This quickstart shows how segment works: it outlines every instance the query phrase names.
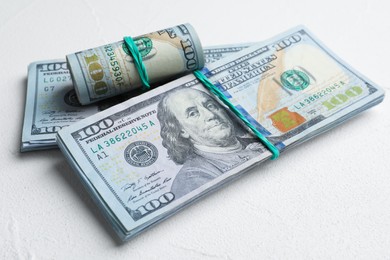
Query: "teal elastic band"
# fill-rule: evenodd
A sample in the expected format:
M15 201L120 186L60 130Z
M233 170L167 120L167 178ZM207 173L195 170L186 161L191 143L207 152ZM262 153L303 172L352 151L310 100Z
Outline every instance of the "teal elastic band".
M198 70L193 72L195 73L194 74L197 78L205 87L219 98L225 105L229 107L231 111L245 123L253 132L260 140L262 144L266 146L272 153L273 155L270 160L273 160L278 158L280 153L277 147L276 147L256 129L244 116L226 97L205 75Z
M142 57L139 51L137 46L134 42L132 38L129 36L125 36L124 38L124 42L126 46L130 52L133 58L135 66L137 70L141 80L143 87L144 91L150 89L149 80L148 75L146 69L142 60Z

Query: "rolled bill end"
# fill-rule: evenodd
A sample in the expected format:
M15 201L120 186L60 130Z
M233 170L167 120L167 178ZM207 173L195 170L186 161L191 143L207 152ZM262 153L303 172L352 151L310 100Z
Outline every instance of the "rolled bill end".
M76 93L81 104L86 105L92 103L130 91L141 87L142 85L138 70L134 63L133 57L123 40L102 46L70 54L66 56L67 61ZM133 38L140 54L149 79L149 83L157 86L171 80L203 67L205 62L203 50L201 43L194 28L189 24L183 24L173 27L143 35Z
M82 70L77 68L81 66L78 63L76 53L74 53L66 56L67 66L70 72L71 77L75 91L80 103L83 105L86 105L91 103L89 97L87 84L85 80L84 81L85 77L82 74ZM72 69L72 68L76 68L76 69Z
M196 68L191 68L190 71L192 71L203 68L205 64L205 60L203 48L200 40L195 30L191 24L187 23L180 26L182 26L188 30L189 30L190 35L192 35L193 45L196 48L195 53L200 54L199 56L198 54L198 59Z

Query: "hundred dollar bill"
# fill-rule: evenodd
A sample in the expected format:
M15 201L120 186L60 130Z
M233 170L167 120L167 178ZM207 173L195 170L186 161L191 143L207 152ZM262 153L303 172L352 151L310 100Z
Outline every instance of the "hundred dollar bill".
M270 152L244 128L237 122L233 115L221 105L190 75L119 104L58 132L57 141L59 146L116 231L122 239L127 239L148 227L170 215L200 196L214 189L219 185L232 179L270 156Z
M57 131L72 124L122 101L141 93L133 91L111 99L102 101L82 107L76 96L66 61L61 59L55 60L39 61L30 64L28 68L28 79L26 101L22 138L21 150L22 152L42 149L57 148L55 137ZM232 53L239 51L251 45L249 44L234 44L214 46L204 48L204 56L207 64L227 56Z
M76 92L80 102L84 105L124 93L142 86L138 72L134 64L132 56L123 41L117 42L67 55L67 60ZM190 24L183 24L174 27L147 34L134 38L134 42L136 43L147 71L150 83L160 83L187 73L200 68L204 67L204 60L202 47L196 32Z
M311 34L305 27L301 26L260 44L259 47L248 48L243 52L229 56L230 64L223 61L213 63L203 71L209 78L224 94L260 132L281 149L305 141L309 138L318 134L368 108L381 102L384 97L384 91L340 59Z
M98 106L81 106L76 96L65 60L51 60L49 61L35 62L30 64L28 68L28 77L25 112L23 127L21 152L28 151L56 147L55 136L58 130L97 112L100 110Z
M61 150L108 220L121 238L126 240L170 216L228 181L238 177L248 169L271 157L271 153L243 126L241 121L207 91L193 75L188 75L94 115L58 132L58 143ZM303 27L297 27L270 40L245 49L209 65L204 70L211 80L259 130L282 150L331 128L354 115L383 100L383 90L344 63L320 43ZM265 91L270 98L261 96ZM273 88L282 89L278 93Z

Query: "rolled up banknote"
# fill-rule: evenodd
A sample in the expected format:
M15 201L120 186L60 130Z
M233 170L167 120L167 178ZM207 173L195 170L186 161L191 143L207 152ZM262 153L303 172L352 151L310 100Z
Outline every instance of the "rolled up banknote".
M28 67L28 76L26 100L22 137L21 150L23 152L57 147L55 136L57 131L87 117L136 95L142 91L132 91L125 93L118 97L108 99L92 104L85 106L81 106L76 96L69 71L65 59L33 62ZM207 64L213 62L245 48L252 44L234 44L214 46L204 48L204 56Z
M229 181L238 177L247 170L267 159L272 155L247 129L239 118L234 115L192 75L188 75L87 118L59 131L57 137L59 147L105 216L122 239L128 239L168 217ZM209 78L257 129L282 151L336 126L360 112L382 101L385 91L346 64L322 44L304 27L297 27L276 37L238 52L207 66L203 71ZM270 98L264 97L260 93L266 93Z
M81 104L84 105L92 103L133 90L142 86L138 71L134 64L132 56L123 41L117 42L67 55L66 57L73 82L77 95ZM136 37L134 39L140 53L148 75L150 84L163 82L203 67L204 61L202 46L196 32L190 24L184 24Z

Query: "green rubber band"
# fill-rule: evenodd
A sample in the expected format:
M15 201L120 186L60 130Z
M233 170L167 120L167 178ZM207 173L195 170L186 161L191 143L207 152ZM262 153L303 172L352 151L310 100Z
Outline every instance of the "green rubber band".
M265 137L249 122L247 118L245 118L242 114L226 97L219 89L215 87L213 83L202 73L198 70L193 72L196 77L204 86L221 100L225 105L229 107L231 111L245 123L253 132L260 140L262 144L266 146L272 153L273 155L271 158L271 160L277 159L279 157L280 153L277 147L276 147Z
M133 58L134 63L140 77L143 87L144 91L150 89L149 80L149 78L146 69L142 60L142 57L139 51L137 46L133 40L130 36L125 36L124 38L124 42L126 46L130 52Z

